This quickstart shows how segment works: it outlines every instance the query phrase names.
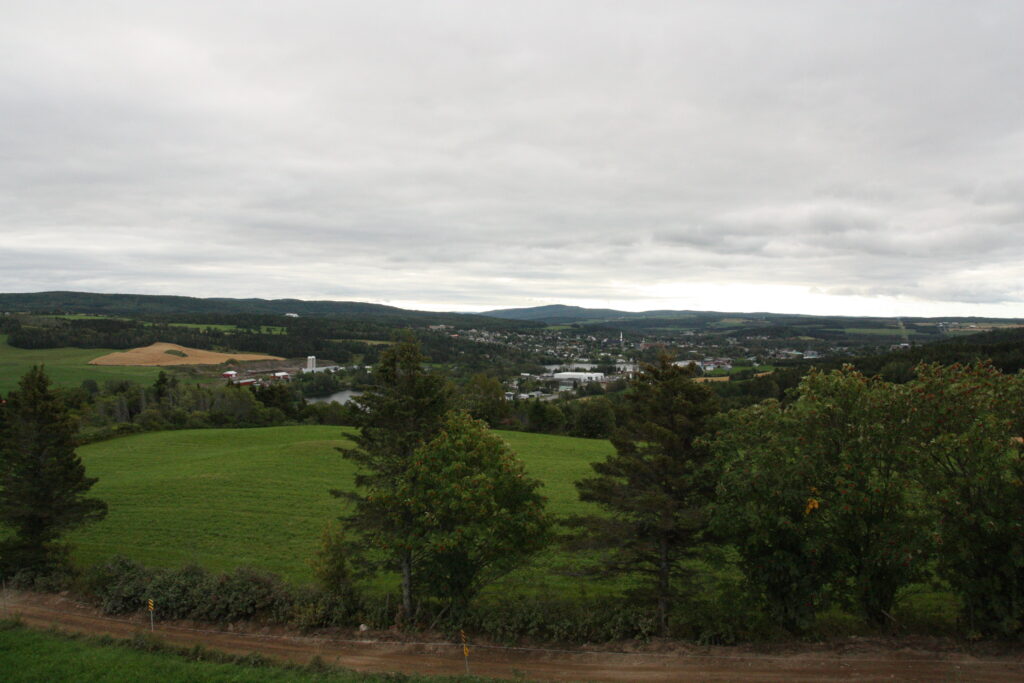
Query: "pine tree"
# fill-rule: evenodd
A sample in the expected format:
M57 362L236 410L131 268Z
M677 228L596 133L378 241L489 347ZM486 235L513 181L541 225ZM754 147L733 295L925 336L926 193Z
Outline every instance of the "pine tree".
M661 632L666 635L674 594L673 581L680 573L681 561L691 556L707 523L707 508L715 486L708 471L709 455L695 440L708 430L708 419L718 410L715 395L706 387L692 381L692 369L677 366L664 353L655 364L644 366L627 394L621 422L611 439L617 453L591 465L598 476L575 482L582 501L597 503L609 515L577 519L575 523L588 529L595 544L611 549L606 568L615 573L641 573L651 578Z
M75 430L67 410L60 399L49 388L50 382L42 367L33 367L21 380L17 390L10 393L5 407L0 444L0 522L14 530L14 536L4 541L0 549L6 569L45 573L63 560L56 542L62 533L88 522L102 519L108 510L105 502L84 497L98 479L85 477L85 469L75 451Z
M417 449L430 440L440 431L444 417L452 404L452 391L446 379L423 369L424 357L415 341L404 341L394 345L382 353L374 372L375 385L356 399L356 425L361 431L353 438L358 448L341 450L343 456L359 465L360 471L355 480L356 487L370 492L394 490L405 473ZM389 563L401 576L404 613L410 617L414 612L414 555L411 541L403 536L415 532L415 521L407 510L402 518L395 520L393 509L380 497L336 490L331 490L332 495L349 499L355 503L354 511L344 521L347 528L364 538L386 533L391 537L388 549Z

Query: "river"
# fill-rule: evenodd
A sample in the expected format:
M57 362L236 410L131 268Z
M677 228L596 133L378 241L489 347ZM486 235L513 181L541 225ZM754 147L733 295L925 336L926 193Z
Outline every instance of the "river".
M362 394L363 392L349 389L334 393L328 396L306 398L307 403L325 403L336 402L342 404L346 404L354 398Z

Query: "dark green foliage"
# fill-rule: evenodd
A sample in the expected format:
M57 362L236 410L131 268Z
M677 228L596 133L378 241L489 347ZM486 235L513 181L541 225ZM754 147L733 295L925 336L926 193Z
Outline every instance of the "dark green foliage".
M353 438L358 448L341 450L343 456L362 468L355 481L357 488L368 492L364 494L333 490L332 494L352 501L355 509L344 520L347 528L360 538L388 538L386 552L388 566L400 573L402 584L403 607L410 618L415 610L413 537L416 533L412 513L407 509L397 509L374 493L393 491L409 467L417 449L436 435L452 402L451 388L445 378L423 370L424 359L415 341L402 341L383 352L374 373L376 384L355 400L354 421L361 431Z
M43 574L65 565L65 554L55 542L63 533L88 522L100 520L106 515L107 507L103 501L85 497L97 479L86 477L84 467L75 452L75 427L62 400L49 389L49 380L41 367L33 367L21 380L18 390L9 393L0 423L0 522L8 526L15 534L0 546L5 574L20 571Z
M277 408L288 419L294 420L298 418L305 403L301 396L296 393L288 382L277 382L272 384L257 387L254 391L256 399L267 408Z
M463 409L467 410L473 418L486 421L490 427L498 427L504 418L509 415L509 406L505 399L505 390L499 380L480 373L473 375L460 391L458 403Z
M659 630L655 616L649 609L626 600L568 598L546 595L541 597L533 597L488 602L474 607L466 614L462 624L469 632L482 635L501 642L517 642L521 640L578 643L589 643L633 639L645 641L656 635Z
M925 431L921 456L927 464L923 484L928 493L927 501L937 514L938 573L962 596L964 610L963 621L969 635L993 635L999 637L1019 637L1024 631L1024 447L1020 440L1024 423L1024 375L1005 376L986 363L969 366L920 366L917 370L918 379L910 385L914 412Z
M902 385L867 377L852 369L808 374L788 407L771 401L724 417L714 447L721 469L714 528L737 545L746 577L764 599L776 621L792 631L808 630L819 607L829 598L854 605L873 626L890 627L899 590L927 577L934 566L964 602L963 622L969 633L1017 637L1024 629L1024 466L1018 436L1024 423L1024 375L1007 376L986 363L969 366L917 366L914 379Z
M585 438L608 438L613 434L616 423L615 411L611 402L603 396L596 396L588 399L572 401L565 404L571 426L568 431L570 436Z
M313 572L319 583L327 593L352 602L355 596L350 557L350 548L345 540L344 529L336 522L324 528L319 549L311 561Z
M534 399L529 404L527 411L527 426L529 431L542 433L559 434L564 431L566 420L564 413L558 406L551 402Z
M296 589L284 583L276 575L249 568L239 568L228 574L212 575L202 568L191 566L178 569L151 569L122 557L116 557L103 564L92 567L85 573L83 584L88 595L107 614L134 613L145 608L147 600L154 599L156 619L190 619L226 623L242 621L257 621L273 623L295 623L304 628L332 625L353 625L358 618L361 603L354 592L344 596L306 588Z
M488 431L485 424L460 411L448 415L438 435L416 451L406 470L391 489L373 491L374 499L393 510L391 518L401 525L412 519L411 529L384 530L377 543L391 544L397 538L405 538L411 547L422 591L448 604L450 618L464 614L471 601L485 585L509 571L546 545L550 520L544 511L545 499L537 493L542 483L525 475L525 469L506 443Z
M715 527L738 544L747 576L758 587L779 622L794 632L808 628L829 586L832 596L855 605L871 623L881 626L889 622L897 590L924 575L928 520L916 501L915 460L908 446L915 434L904 389L849 369L830 373L812 372L801 383L797 400L786 408L773 401L729 414L722 422L715 446L722 467Z
M581 500L598 504L608 515L577 520L598 544L611 550L606 567L616 573L641 573L650 579L650 593L657 602L659 629L666 633L675 591L674 579L683 572L682 561L694 553L707 522L706 510L713 492L707 450L695 440L707 433L709 420L716 411L716 400L708 388L692 381L692 369L677 366L664 354L655 365L645 365L626 395L620 424L612 438L617 454L592 466L598 476L576 482Z

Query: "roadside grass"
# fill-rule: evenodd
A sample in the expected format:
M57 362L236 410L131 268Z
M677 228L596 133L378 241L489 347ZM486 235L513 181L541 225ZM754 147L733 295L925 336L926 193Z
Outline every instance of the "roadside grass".
M99 681L115 683L202 681L208 683L235 683L242 681L257 683L371 683L379 681L435 682L448 681L484 681L489 679L462 677L397 676L393 674L366 674L324 665L301 666L281 664L256 654L233 656L200 647L186 648L166 644L160 639L141 634L131 639L123 640L113 638L72 635L54 631L36 631L9 621L0 623L0 667L5 683L36 683L40 681Z
M100 384L108 380L128 380L145 384L153 383L158 375L160 367L96 366L88 364L90 360L118 351L114 349L83 349L66 347L53 349L21 349L10 346L7 342L7 335L0 335L0 393L6 393L16 388L19 380L33 365L45 365L47 373L57 386L78 387L85 379L94 379Z

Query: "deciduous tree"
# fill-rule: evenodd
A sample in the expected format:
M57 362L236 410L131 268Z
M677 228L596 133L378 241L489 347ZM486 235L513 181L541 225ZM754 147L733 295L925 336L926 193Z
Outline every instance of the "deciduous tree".
M515 567L546 544L549 521L544 511L545 499L539 494L540 482L527 476L522 464L504 441L490 432L482 421L473 420L468 414L457 410L449 414L437 436L419 448L393 486L370 491L375 503L389 514L371 538L377 546L389 550L399 542L410 552L418 583L424 592L446 601L452 618L459 617L482 587Z
M928 494L926 500L937 516L935 535L938 572L962 598L964 623L971 633L1017 638L1024 630L1024 442L1024 374L1006 375L987 362L970 365L923 365L916 368L917 379L910 383L909 399L912 412L920 430L915 449L923 466L923 485Z
M733 541L741 554L744 573L768 603L777 620L792 631L801 631L809 627L816 609L829 594L854 605L876 626L889 622L897 590L924 575L929 525L917 488L919 458L914 456L918 425L912 417L907 387L864 376L850 367L831 372L811 371L798 386L797 399L786 407L773 400L725 415L713 446L721 472L714 526Z

